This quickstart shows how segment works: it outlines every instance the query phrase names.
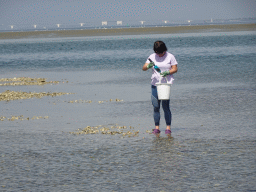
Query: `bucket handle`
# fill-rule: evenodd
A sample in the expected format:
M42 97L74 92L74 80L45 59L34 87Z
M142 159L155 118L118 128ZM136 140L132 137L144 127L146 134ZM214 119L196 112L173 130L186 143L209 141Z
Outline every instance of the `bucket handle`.
M166 79L166 83L168 83L168 81L167 77L164 77L160 75L159 83L161 83L162 79L165 78Z

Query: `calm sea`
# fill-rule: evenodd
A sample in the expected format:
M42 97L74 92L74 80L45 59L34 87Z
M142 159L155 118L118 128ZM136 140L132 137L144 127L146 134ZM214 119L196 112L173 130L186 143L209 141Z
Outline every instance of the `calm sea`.
M27 77L47 78L47 81L60 81L60 83L41 86L0 86L1 93L7 90L30 92L64 92L76 94L53 97L47 97L12 101L8 102L0 101L0 116L10 117L22 115L26 118L36 116L49 116L48 119L5 121L0 121L0 191L252 191L256 190L255 179L256 171L255 162L256 88L255 84L256 62L256 32L217 32L156 35L56 38L34 38L14 40L0 40L0 78ZM174 75L175 80L171 90L171 110L173 115L172 128L172 137L168 138L164 133L165 125L162 111L160 138L146 132L154 129L153 110L150 99L150 71L142 72L142 66L153 51L153 44L157 39L165 42L169 50L178 60L178 73ZM117 135L105 135L101 134L75 135L69 133L88 126L115 126L117 125L130 127L139 132L138 136L132 137ZM69 103L75 100L91 100L93 103ZM117 103L115 99L124 100Z

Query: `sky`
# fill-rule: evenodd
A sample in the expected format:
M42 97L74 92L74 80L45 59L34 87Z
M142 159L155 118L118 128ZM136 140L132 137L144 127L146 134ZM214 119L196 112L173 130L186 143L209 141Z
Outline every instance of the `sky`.
M95 23L105 21L113 22L118 21L129 21L164 22L162 21L174 22L190 20L228 19L243 18L256 17L256 0L130 0L65 0L0 0L0 25L31 25L66 24Z

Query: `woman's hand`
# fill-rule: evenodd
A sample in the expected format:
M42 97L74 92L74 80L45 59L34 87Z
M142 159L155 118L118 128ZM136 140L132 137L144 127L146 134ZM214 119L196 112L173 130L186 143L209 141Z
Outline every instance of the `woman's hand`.
M154 63L152 62L147 65L147 69L152 68L154 65Z
M154 63L152 62L150 63L145 63L142 68L143 71L149 70L148 69L153 67L154 65Z
M159 74L164 77L168 75L170 75L170 71L166 71Z
M160 73L160 75L162 75L164 77L168 75L171 75L177 72L178 70L177 65L172 65L171 68L171 70Z

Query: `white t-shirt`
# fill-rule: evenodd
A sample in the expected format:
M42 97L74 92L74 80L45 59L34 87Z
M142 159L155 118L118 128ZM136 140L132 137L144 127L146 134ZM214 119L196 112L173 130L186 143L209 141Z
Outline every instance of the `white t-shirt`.
M171 69L171 66L176 65L178 64L175 58L171 53L167 52L166 53L163 57L159 57L156 53L151 54L149 57L161 71L161 73L165 71L167 71ZM151 80L152 78L151 84L154 85L159 82L160 78L162 78L161 80L162 83L166 83L166 79L167 79L168 83L170 83L172 84L174 79L173 76L174 75L167 75L166 78L164 78L161 77L160 73L155 70L153 66L152 69L152 73ZM147 59L146 63L150 63L151 62Z

